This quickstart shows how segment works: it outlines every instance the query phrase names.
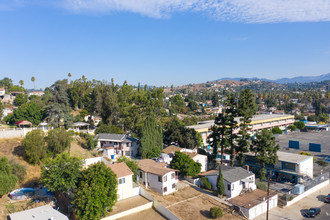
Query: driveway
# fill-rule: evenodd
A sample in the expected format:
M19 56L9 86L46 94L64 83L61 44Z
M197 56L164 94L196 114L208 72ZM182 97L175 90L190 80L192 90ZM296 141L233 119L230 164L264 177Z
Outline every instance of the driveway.
M328 204L324 203L324 196L329 194L330 192L330 184L328 184L328 185L301 200L290 206L285 208L281 208L277 207L269 211L269 219L274 220L296 220L305 219L301 214L301 210L306 209L308 209L312 207L317 207L321 208L321 214L316 217L315 219L330 219L330 204ZM266 219L266 214L262 214L255 219L258 220L262 220Z

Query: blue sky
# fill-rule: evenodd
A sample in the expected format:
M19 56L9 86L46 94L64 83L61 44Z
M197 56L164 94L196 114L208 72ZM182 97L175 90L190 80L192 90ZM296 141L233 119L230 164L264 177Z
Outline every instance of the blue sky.
M122 84L125 79L131 84L143 84L165 86L204 82L226 77L263 77L272 79L302 75L318 75L330 72L330 1L324 0L202 0L60 0L54 0L51 4L44 0L0 0L0 79L6 76L14 79L15 84L22 79L25 83L25 87L32 88L31 76L35 76L37 89L49 86L58 79L67 78L67 74L71 72L73 80L84 75L89 79L108 80L114 78L116 83Z

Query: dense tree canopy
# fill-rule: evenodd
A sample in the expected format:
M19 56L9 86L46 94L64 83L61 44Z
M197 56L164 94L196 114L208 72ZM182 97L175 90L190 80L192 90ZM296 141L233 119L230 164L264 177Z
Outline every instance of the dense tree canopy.
M163 148L163 141L162 128L160 124L152 117L148 117L144 122L141 132L141 141L140 152L142 156L142 158L147 158L148 153L150 153L153 149L155 147L159 148L161 151Z
M100 219L104 216L110 211L111 211L117 200L117 187L118 183L117 178L113 171L109 168L103 163L98 163L90 166L89 168L82 171L82 176L79 182L77 190L75 192L75 198L73 202L74 206L75 214L78 219L85 220L95 220Z
M182 152L177 151L176 153L175 151L175 155L170 163L170 167L173 169L175 169L179 170L182 175L186 176L190 176L195 177L201 170L201 164L197 162L196 162L192 159L186 154Z
M22 142L28 161L32 164L38 164L42 159L46 158L47 154L46 141L45 143L44 132L41 130L33 130L26 134L26 135Z
M41 171L41 181L47 189L53 192L59 191L62 192L66 192L72 189L76 189L79 179L81 176L81 171L83 164L83 160L75 157L70 157L67 153L57 155L54 159L47 159L43 164Z

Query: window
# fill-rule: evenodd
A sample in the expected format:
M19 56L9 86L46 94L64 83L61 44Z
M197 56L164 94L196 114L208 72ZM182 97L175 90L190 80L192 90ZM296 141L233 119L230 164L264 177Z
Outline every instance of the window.
M227 188L230 192L231 188L231 185L229 184L228 183Z
M160 176L158 176L158 182L162 182L162 177Z
M173 172L171 175L171 179L174 179L175 178L175 174Z
M172 185L172 189L173 189L177 186L176 185L174 182Z
M164 193L167 192L167 187L164 187Z
M140 172L140 178L142 178L142 172Z
M167 180L167 176L164 176L164 181L162 182L166 182Z
M125 182L125 178L120 178L119 180L119 184L124 184Z

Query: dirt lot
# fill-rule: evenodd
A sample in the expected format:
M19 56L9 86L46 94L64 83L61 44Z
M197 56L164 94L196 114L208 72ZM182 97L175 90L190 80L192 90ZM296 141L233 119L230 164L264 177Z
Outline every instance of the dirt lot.
M190 186L186 186L188 187L183 188L172 194L166 196L162 196L150 190L147 190L153 197L170 210L177 216L181 219L210 219L210 214L209 210L213 207L220 207L224 210L224 215L222 218L227 220L230 219L240 219L236 216L230 213L230 209L227 205L220 203L212 198L198 191Z

